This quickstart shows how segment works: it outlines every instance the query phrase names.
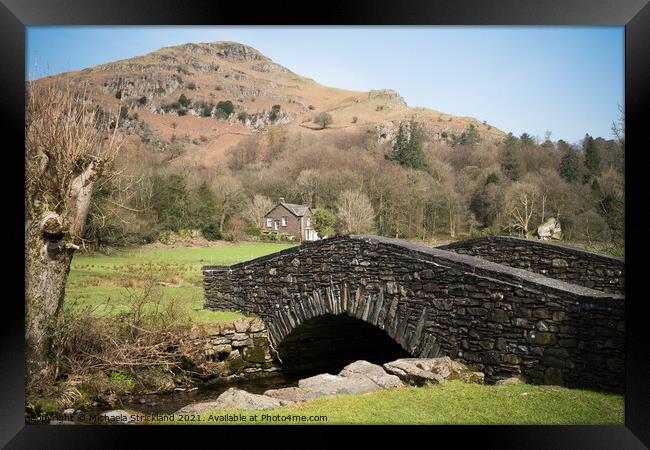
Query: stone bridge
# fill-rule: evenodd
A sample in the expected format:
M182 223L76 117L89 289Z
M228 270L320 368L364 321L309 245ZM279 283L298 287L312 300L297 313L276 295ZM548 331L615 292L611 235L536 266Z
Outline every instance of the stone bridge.
M447 355L485 373L488 382L517 375L532 383L554 384L622 392L624 388L624 276L623 259L585 252L566 246L513 238L485 238L459 242L442 248L430 248L399 240L375 236L337 236L231 266L208 266L204 268L205 308L217 310L234 310L259 316L267 326L269 338L281 363L288 371L340 366L358 358L381 363L404 356L427 357Z

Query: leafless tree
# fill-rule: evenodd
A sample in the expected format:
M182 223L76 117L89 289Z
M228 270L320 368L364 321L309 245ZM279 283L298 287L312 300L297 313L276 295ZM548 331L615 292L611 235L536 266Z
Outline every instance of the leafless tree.
M339 232L343 234L347 234L366 233L374 230L374 220L375 214L371 203L367 196L360 190L346 190L340 195L338 205L338 213L337 217Z
M528 237L530 233L531 219L536 211L536 203L539 196L538 187L530 183L515 182L511 187L507 196L507 209L510 220L509 228L516 230L523 236Z
M35 370L46 367L50 344L48 332L63 304L66 280L73 255L78 245L97 180L105 173L120 147L117 120L105 116L84 101L84 93L75 93L70 88L38 82L28 84L26 101L25 156L26 177L25 182L26 332L28 372L33 375Z
M273 201L264 195L257 194L244 206L243 216L249 226L256 227L260 227L263 216L271 210L274 206Z

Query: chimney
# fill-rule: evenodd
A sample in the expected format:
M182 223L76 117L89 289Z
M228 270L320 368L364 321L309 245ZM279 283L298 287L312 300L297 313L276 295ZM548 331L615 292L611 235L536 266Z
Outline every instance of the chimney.
M280 202L278 203L284 203L285 201L284 197L280 197L278 201Z

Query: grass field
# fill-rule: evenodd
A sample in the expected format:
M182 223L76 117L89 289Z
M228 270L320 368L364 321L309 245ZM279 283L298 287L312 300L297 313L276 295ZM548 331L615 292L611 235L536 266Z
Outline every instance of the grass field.
M98 254L74 257L71 267L66 289L66 307L71 308L95 307L97 312L109 311L116 313L124 310L133 297L142 293L144 287L153 282L156 289L165 301L176 301L190 308L192 319L198 322L231 321L241 316L237 313L207 311L202 309L203 295L201 267L205 265L229 265L277 252L293 246L289 244L263 243L249 243L227 244L218 247L190 248L141 249L118 252L111 255Z
M450 381L439 385L390 389L366 394L331 396L268 411L252 411L214 410L200 415L200 419L189 424L242 423L241 421L224 421L224 414L242 414L248 417L256 415L258 423L289 424L302 423L294 420L273 420L272 416L325 416L328 420L301 422L314 424L593 424L611 424L622 425L624 421L624 396L554 386L508 385L501 386L470 384L459 381ZM182 424L189 423L176 414L176 423Z

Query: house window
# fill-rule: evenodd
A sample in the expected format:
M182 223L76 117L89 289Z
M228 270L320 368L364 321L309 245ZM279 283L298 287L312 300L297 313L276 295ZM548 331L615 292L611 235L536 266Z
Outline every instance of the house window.
M310 219L308 216L306 219L306 227L310 227Z
M280 219L282 220L281 224L286 227L287 225L287 218L288 217L284 216Z
M273 227L273 219L271 218L266 218L266 227L270 228Z

